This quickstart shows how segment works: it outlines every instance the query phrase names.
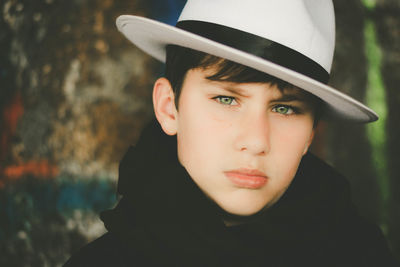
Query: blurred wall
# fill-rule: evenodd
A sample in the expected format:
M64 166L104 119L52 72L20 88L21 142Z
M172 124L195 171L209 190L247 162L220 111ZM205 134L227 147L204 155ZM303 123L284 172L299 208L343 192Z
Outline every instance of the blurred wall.
M185 0L138 0L122 1L100 0L3 0L0 5L0 266L60 266L73 251L105 231L97 213L113 206L117 199L115 192L118 162L130 144L134 144L144 124L152 117L151 90L153 81L162 74L163 66L134 47L115 28L115 18L121 14L138 14L173 24ZM398 0L335 0L335 7L337 14L337 46L331 84L376 109L381 116L380 122L369 125L353 125L342 123L321 123L312 151L336 167L349 178L352 185L354 200L363 215L381 225L396 255L400 255L400 179L399 140L400 92L398 91L400 64L400 4Z

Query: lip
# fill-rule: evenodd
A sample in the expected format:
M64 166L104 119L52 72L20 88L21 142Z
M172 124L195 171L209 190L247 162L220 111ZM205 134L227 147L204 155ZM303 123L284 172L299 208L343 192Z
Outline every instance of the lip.
M241 168L241 169L232 170L224 172L226 176L235 186L243 188L254 189L258 189L264 186L267 182L268 178L265 173L262 172L258 170L252 169Z

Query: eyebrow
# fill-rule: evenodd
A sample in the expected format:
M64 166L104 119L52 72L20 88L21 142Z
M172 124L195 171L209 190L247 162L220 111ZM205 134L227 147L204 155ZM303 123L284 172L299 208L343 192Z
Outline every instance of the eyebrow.
M234 83L222 81L219 81L207 80L212 83L216 82L217 83L217 87L223 90L231 93L235 95L242 96L240 97L248 98L249 96L250 95L246 94L245 90L242 89L234 84Z
M309 102L309 98L307 96L300 93L295 92L289 93L282 93L281 91L281 96L278 97L272 100L272 102L291 102L296 101L305 102Z
M245 91L237 87L233 86L221 86L221 89L225 90L235 95L239 95L239 96L247 98L248 97L249 97L245 92Z
M289 88L289 92L284 92L284 90L279 90L279 91L281 95L278 97L273 99L271 102L292 102L297 101L306 103L310 102L310 98L299 89L295 90L295 88ZM237 95L243 97L248 98L249 96L244 90L237 86L236 87L234 83L232 84L231 82L219 81L207 80L212 83L215 82L219 83L218 87L223 90L227 91L235 95Z
M271 100L274 102L291 102L295 101L308 102L309 100L306 95L305 95L300 92L295 92L297 91L291 92L287 92L287 93L280 91L280 96ZM244 90L239 87L237 87L230 85L222 85L224 86L220 86L220 88L233 94L238 95L244 97L249 97Z

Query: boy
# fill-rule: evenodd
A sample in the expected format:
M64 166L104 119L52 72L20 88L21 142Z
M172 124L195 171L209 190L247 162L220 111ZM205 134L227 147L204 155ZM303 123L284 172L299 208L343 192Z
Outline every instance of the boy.
M364 105L326 85L332 61L334 42L334 18L332 2L328 0L250 0L246 1L220 0L188 0L175 28L141 17L123 16L117 20L118 28L135 44L156 58L166 62L166 76L154 82L153 101L156 119L143 132L136 146L128 151L121 163L118 191L123 197L116 208L101 215L108 233L84 248L68 262L65 266L396 266L379 229L360 218L352 205L346 180L327 165L307 152L319 119L333 117L356 121L369 122L377 119L377 115Z

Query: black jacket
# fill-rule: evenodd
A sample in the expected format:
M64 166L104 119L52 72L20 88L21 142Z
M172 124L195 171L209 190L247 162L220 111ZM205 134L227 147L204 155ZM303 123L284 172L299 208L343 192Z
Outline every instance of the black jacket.
M332 168L311 154L304 155L294 180L282 198L268 210L246 218L246 222L237 226L226 227L221 218L235 217L224 212L204 195L177 160L176 149L176 138L165 135L157 123L153 122L144 131L136 147L129 150L120 164L120 174L118 192L123 196L116 208L102 213L101 217L108 231L105 235L84 247L66 263L64 267L85 266L236 266L379 266L397 266L378 227L366 221L358 215L350 199L348 182Z

